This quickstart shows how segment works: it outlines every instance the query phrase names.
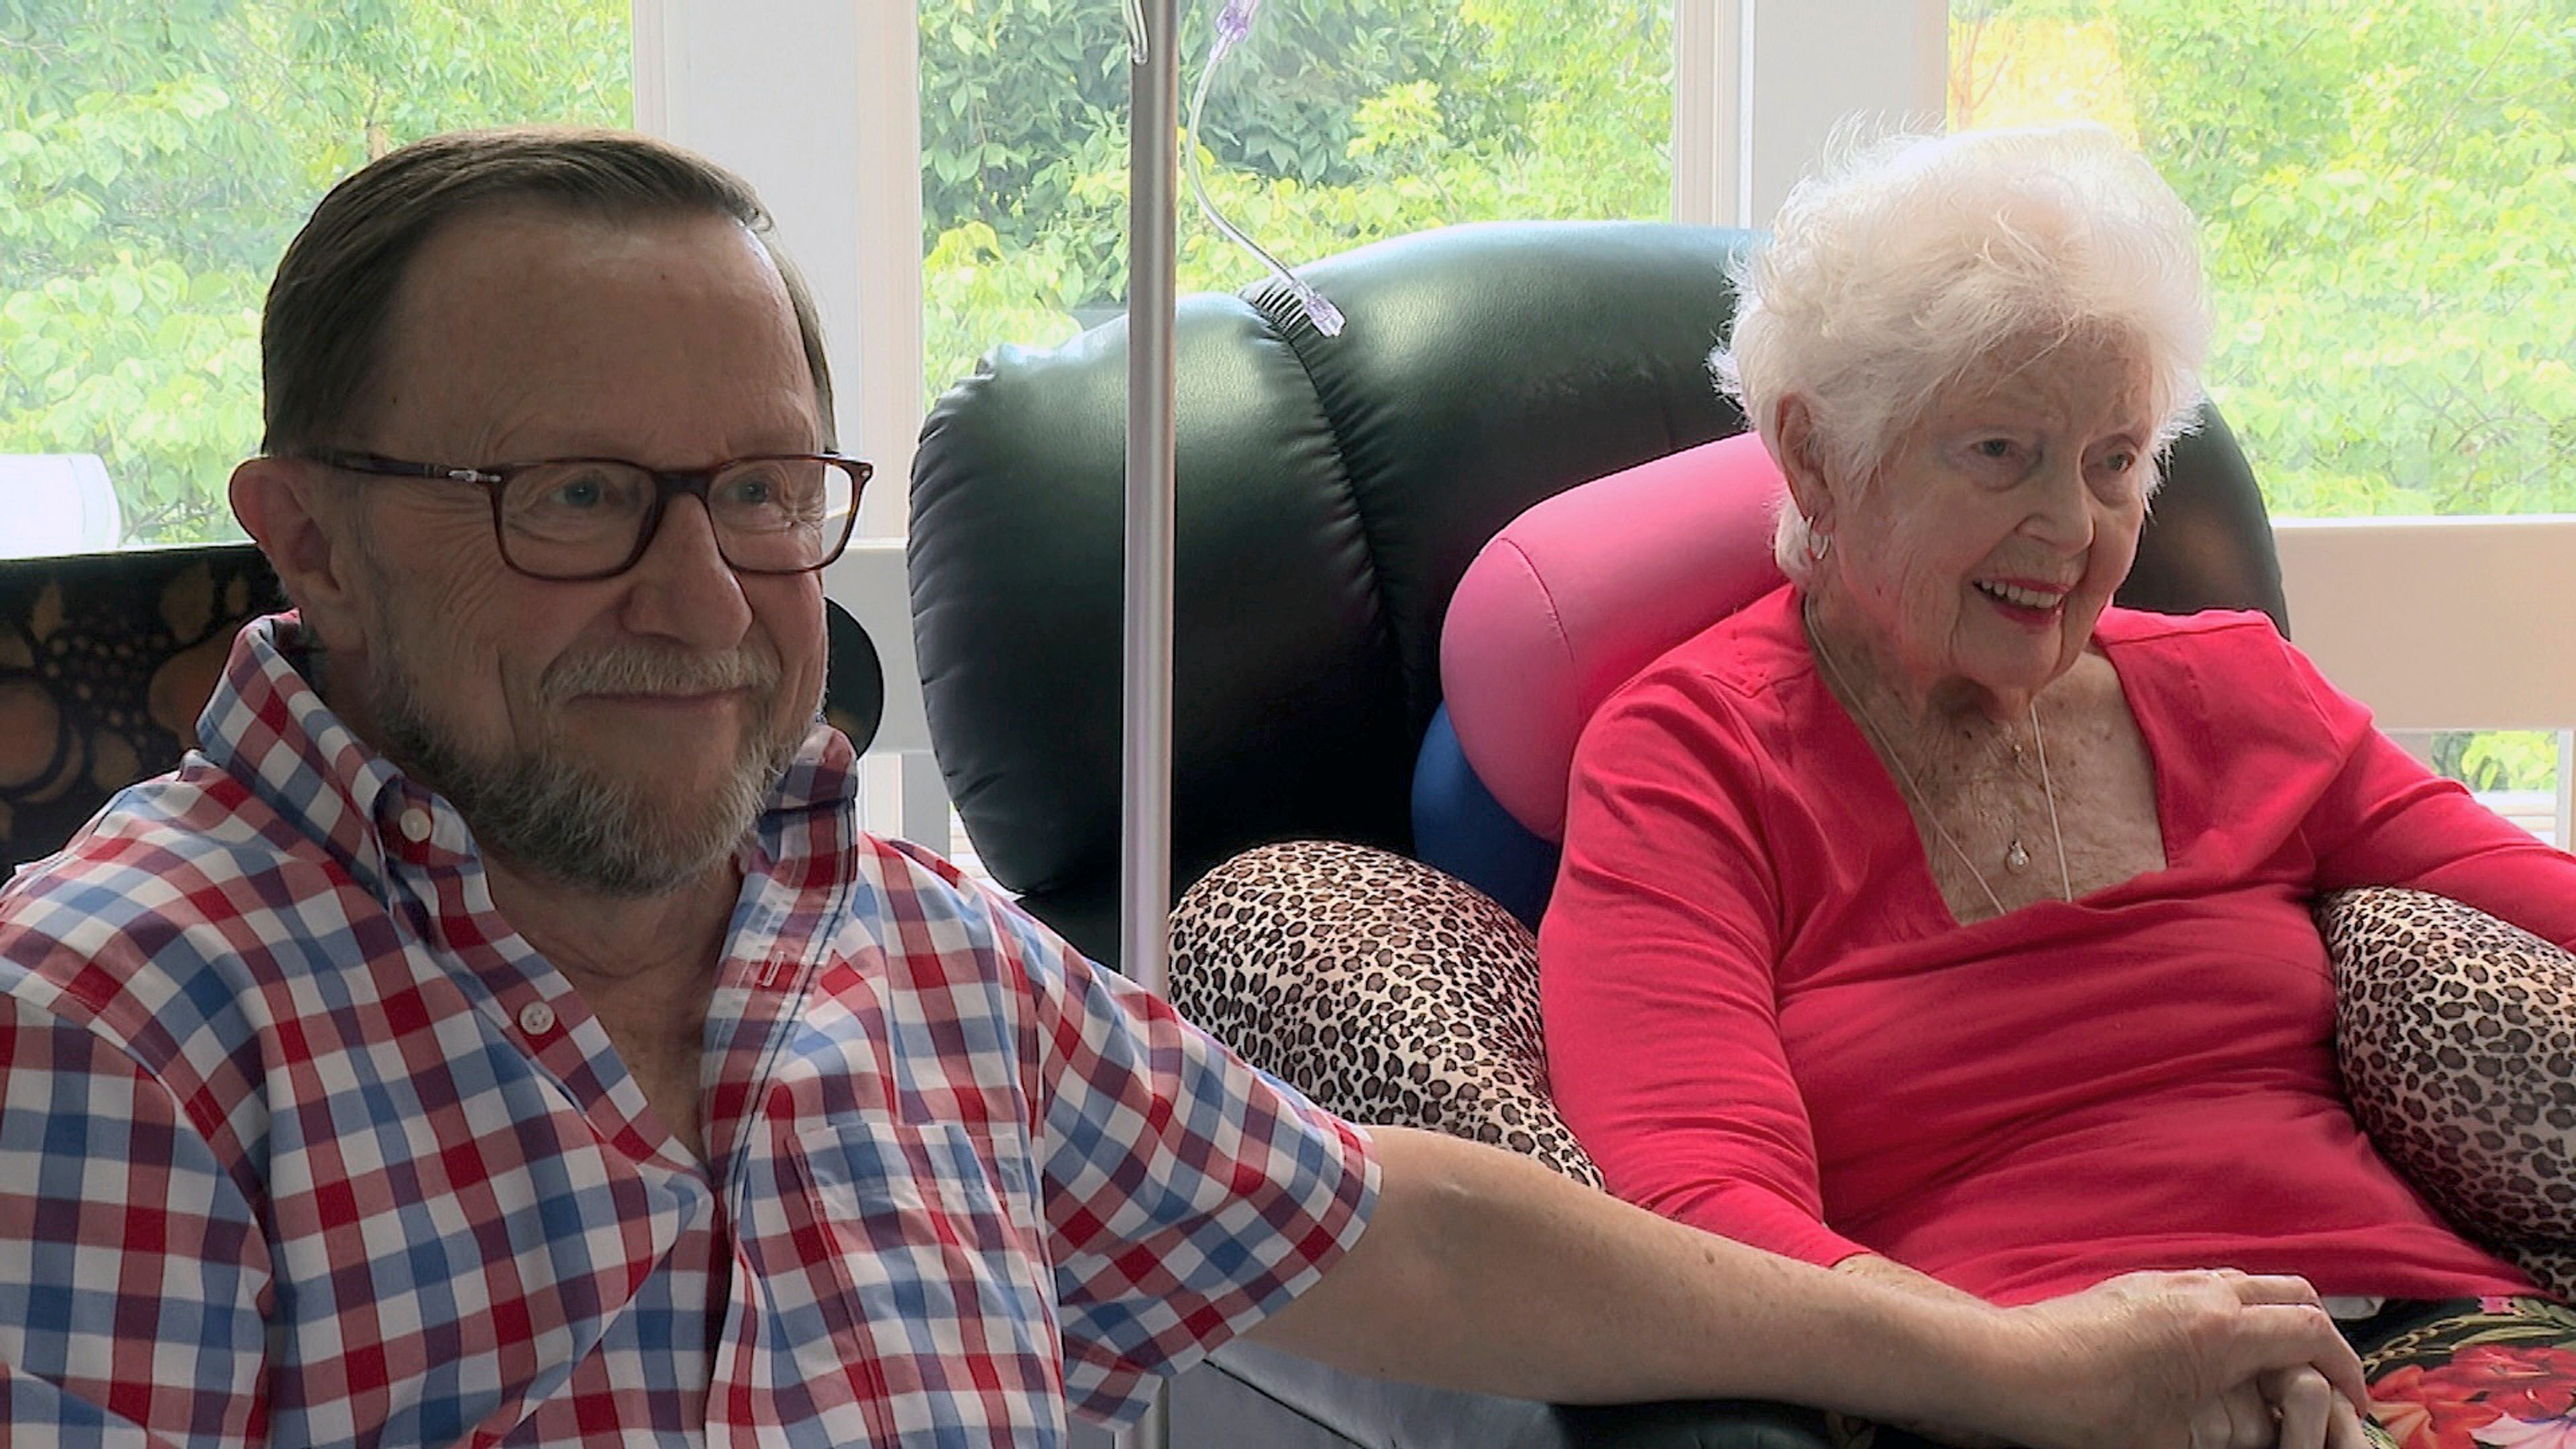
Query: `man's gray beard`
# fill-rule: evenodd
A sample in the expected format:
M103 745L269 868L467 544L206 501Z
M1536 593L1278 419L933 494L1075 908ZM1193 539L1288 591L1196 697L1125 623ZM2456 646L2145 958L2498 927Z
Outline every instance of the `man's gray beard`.
M690 819L656 806L625 782L599 777L560 755L558 740L499 759L476 755L444 736L390 636L381 628L368 673L372 713L389 758L451 802L484 850L571 887L610 897L633 899L666 894L694 880L741 844L800 747L803 737L751 735L715 799ZM627 650L582 661L571 670L591 685L711 684L717 674L765 693L776 687L776 669L748 664L715 668L642 650ZM546 683L548 704L577 691L550 675Z

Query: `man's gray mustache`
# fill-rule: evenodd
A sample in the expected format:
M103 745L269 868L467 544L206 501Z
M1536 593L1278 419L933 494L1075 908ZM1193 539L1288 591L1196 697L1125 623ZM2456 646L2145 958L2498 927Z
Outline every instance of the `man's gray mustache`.
M548 671L542 692L549 703L585 694L693 694L735 689L759 691L776 687L782 675L776 662L748 652L707 655L681 654L648 649L620 649L566 661Z

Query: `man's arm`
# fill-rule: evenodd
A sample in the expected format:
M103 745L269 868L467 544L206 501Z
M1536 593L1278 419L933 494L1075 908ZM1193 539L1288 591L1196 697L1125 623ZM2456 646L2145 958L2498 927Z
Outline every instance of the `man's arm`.
M2210 1274L2144 1275L2031 1309L2003 1310L1889 1286L1776 1257L1633 1209L1507 1153L1427 1132L1372 1128L1382 1163L1381 1200L1358 1244L1310 1291L1251 1331L1260 1340L1358 1373L1564 1402L1744 1396L1813 1404L1877 1418L1939 1423L2039 1447L2183 1445L2221 1396L2269 1371L2314 1364L2354 1401L2362 1395L2359 1365L2301 1283ZM2346 1404L2329 1434L2305 1440L2360 1449L2359 1425Z
M1983 1303L1983 1299L1878 1253L1857 1253L1833 1265L1833 1271L1885 1286L1935 1298L1965 1303Z

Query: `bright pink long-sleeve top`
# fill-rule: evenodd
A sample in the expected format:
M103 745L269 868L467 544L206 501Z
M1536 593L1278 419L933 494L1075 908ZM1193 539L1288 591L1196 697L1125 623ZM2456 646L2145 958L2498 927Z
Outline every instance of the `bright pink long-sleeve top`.
M2490 813L2372 729L2366 709L2335 690L2258 615L2106 612L2097 628L2153 761L2168 868L2065 902L2045 902L1963 928L1946 908L1897 785L1820 679L1786 588L1674 649L1613 697L1585 732L1575 765L1563 863L1539 940L1547 1049L1555 1099L1617 1194L1666 1216L1819 1265L1870 1250L2001 1303L2032 1302L2138 1268L2225 1267L2304 1274L2325 1293L2441 1298L2532 1291L2529 1279L2452 1231L2376 1152L2345 1106L2333 1055L2331 970L2309 906L2322 890L2399 883L2457 898L2563 944L2576 944L2576 861Z

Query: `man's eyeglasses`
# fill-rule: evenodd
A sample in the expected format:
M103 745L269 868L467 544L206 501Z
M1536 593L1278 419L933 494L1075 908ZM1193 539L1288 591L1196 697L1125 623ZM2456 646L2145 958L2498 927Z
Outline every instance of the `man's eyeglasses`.
M589 458L560 459L482 468L445 467L339 450L313 450L300 455L328 467L379 476L429 479L479 485L489 497L503 561L522 574L546 580L579 581L608 578L632 568L650 546L668 501L676 492L696 496L706 508L722 560L739 574L792 574L819 570L841 555L854 529L858 494L874 472L871 463L830 454L767 455L733 460L706 470L660 472L626 460Z

